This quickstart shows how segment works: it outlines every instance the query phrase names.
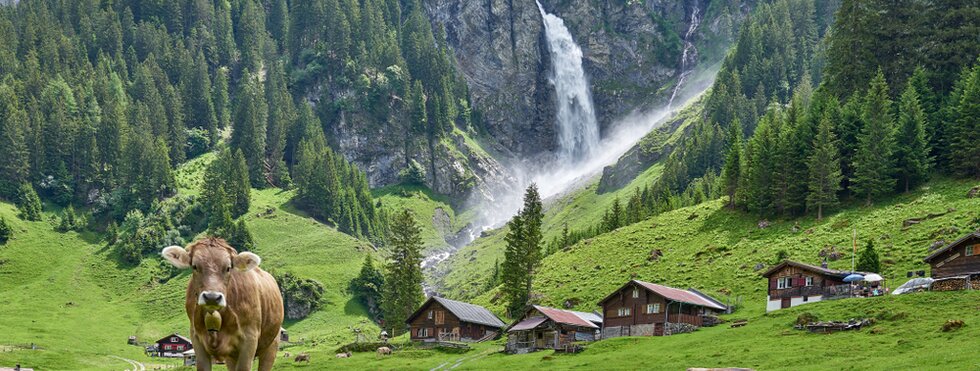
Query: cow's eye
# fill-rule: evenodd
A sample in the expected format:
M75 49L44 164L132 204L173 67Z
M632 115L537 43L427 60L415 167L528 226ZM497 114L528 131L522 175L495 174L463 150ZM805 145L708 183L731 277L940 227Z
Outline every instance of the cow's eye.
M193 265L192 267L194 271L198 270L198 266L197 265Z
M225 270L226 274L228 272L230 272L231 268L229 265L228 268L227 266Z

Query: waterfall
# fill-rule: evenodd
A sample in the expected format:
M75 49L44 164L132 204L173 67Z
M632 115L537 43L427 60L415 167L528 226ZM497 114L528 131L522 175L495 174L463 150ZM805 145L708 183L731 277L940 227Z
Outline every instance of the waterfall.
M692 11L690 23L689 27L684 37L684 46L681 61L681 74L678 79L678 81L673 90L667 106L668 111L671 109L673 102L686 79L693 70L689 67L697 64L697 50L694 45L692 39L701 21L700 9L695 5Z
M583 51L574 41L569 31L560 17L546 12L539 1L535 1L542 16L552 67L552 75L550 81L555 88L556 102L556 118L559 128L559 142L558 165L564 165L588 159L598 146L599 140L599 131L588 82L582 65Z

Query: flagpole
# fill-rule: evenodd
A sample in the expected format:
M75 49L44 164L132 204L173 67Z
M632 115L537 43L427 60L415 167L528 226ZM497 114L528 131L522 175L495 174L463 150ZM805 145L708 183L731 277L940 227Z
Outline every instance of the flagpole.
M852 273L856 272L855 271L855 265L856 245L856 229L857 228L853 229L852 242L853 249L852 256Z

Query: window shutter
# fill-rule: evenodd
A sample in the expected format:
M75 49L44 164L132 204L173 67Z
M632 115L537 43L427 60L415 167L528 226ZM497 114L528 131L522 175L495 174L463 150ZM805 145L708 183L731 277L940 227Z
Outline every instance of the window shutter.
M770 278L769 281L770 285L769 286L770 290L774 290L777 289L777 279Z
M802 277L795 277L796 284L793 286L795 286L799 287L804 285L805 283L804 278Z

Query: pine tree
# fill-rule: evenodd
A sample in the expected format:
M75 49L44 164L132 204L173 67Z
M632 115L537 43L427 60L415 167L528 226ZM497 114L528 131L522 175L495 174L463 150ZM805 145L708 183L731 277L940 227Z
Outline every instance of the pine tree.
M19 194L17 206L23 219L31 221L41 221L41 210L42 208L40 199L34 189L30 184L25 182L20 186L18 194Z
M266 125L268 113L268 109L260 80L255 76L246 72L238 97L238 101L230 144L234 149L242 151L246 158L251 185L257 188L264 187L266 183L264 167L266 138Z
M228 188L228 192L227 196L230 200L231 204L231 210L233 217L238 217L243 215L248 212L250 205L251 187L249 183L249 171L242 150L237 150L232 157L226 159L228 162L226 166L225 184Z
M528 305L529 293L524 290L526 286L525 282L532 280L527 275L527 264L524 248L524 230L523 219L518 212L508 224L508 231L505 237L506 245L501 276L502 286L501 290L504 295L507 305L506 309L509 316L516 317Z
M965 81L961 84L963 88L958 101L955 106L956 116L955 126L951 131L951 161L955 170L958 174L980 178L980 146L976 145L980 142L980 59L968 73L964 75Z
M865 248L859 255L857 264L855 269L858 271L873 273L881 272L881 267L878 253L877 252L874 247L873 241L868 240Z
M231 126L231 119L232 115L229 94L228 69L224 67L218 68L215 74L215 81L213 87L213 98L214 110L216 119L217 129L224 129ZM215 142L211 144L217 144Z
M894 169L894 130L891 109L891 101L888 97L888 88L883 74L880 70L872 81L865 98L862 118L864 125L858 137L858 145L853 164L855 172L853 181L855 193L865 196L866 204L870 206L874 199L893 190L896 183L892 176Z
M193 77L186 81L186 86L184 96L186 98L186 115L188 122L188 127L194 127L206 130L212 146L216 144L218 140L218 118L216 114L210 77L208 73L208 67L203 52L199 51L193 62Z
M29 128L29 119L26 112L20 106L19 100L13 89L5 84L0 84L0 155L3 159L0 163L0 197L14 199L20 184L28 180L30 169L28 160L29 154L27 143L27 135Z
M742 167L743 158L742 129L739 120L736 118L731 124L729 128L728 145L729 147L722 170L722 179L724 191L729 198L729 207L734 210L736 202L736 194L743 171Z
M840 160L837 148L836 138L832 130L829 115L825 116L820 122L817 135L813 144L813 149L807 162L809 173L809 192L807 196L807 202L810 207L816 207L818 220L822 219L824 207L835 205L837 201L837 193L841 188L842 175L840 168Z
M366 254L359 275L350 282L348 286L348 292L369 309L369 312L373 314L377 312L384 286L384 277L381 271L375 267L374 260L371 254Z
M243 218L242 218L238 220L238 222L233 224L230 229L226 234L227 241L232 247L236 248L239 252L244 251L250 251L254 249L254 239Z
M387 284L383 287L382 308L386 323L391 324L392 336L397 336L404 332L406 319L421 303L423 296L421 286L423 278L420 266L422 259L421 253L422 243L420 235L420 229L411 212L406 209L396 215L391 226L392 232L389 245L391 253L384 280Z
M533 277L540 263L542 256L542 246L543 238L541 228L543 215L541 200L536 185L531 184L525 192L523 209L514 216L508 226L510 230L505 238L507 245L502 271L503 290L507 303L507 309L511 316L516 316L529 303L533 282Z
M899 105L898 126L895 155L899 181L905 192L926 181L931 164L929 156L930 151L925 129L925 114L919 103L918 94L911 82L902 94Z
M234 225L229 206L227 202L220 202L219 200L225 199L225 194L224 187L220 185L216 188L214 195L215 201L211 202L208 220L208 233L213 236L228 236Z

